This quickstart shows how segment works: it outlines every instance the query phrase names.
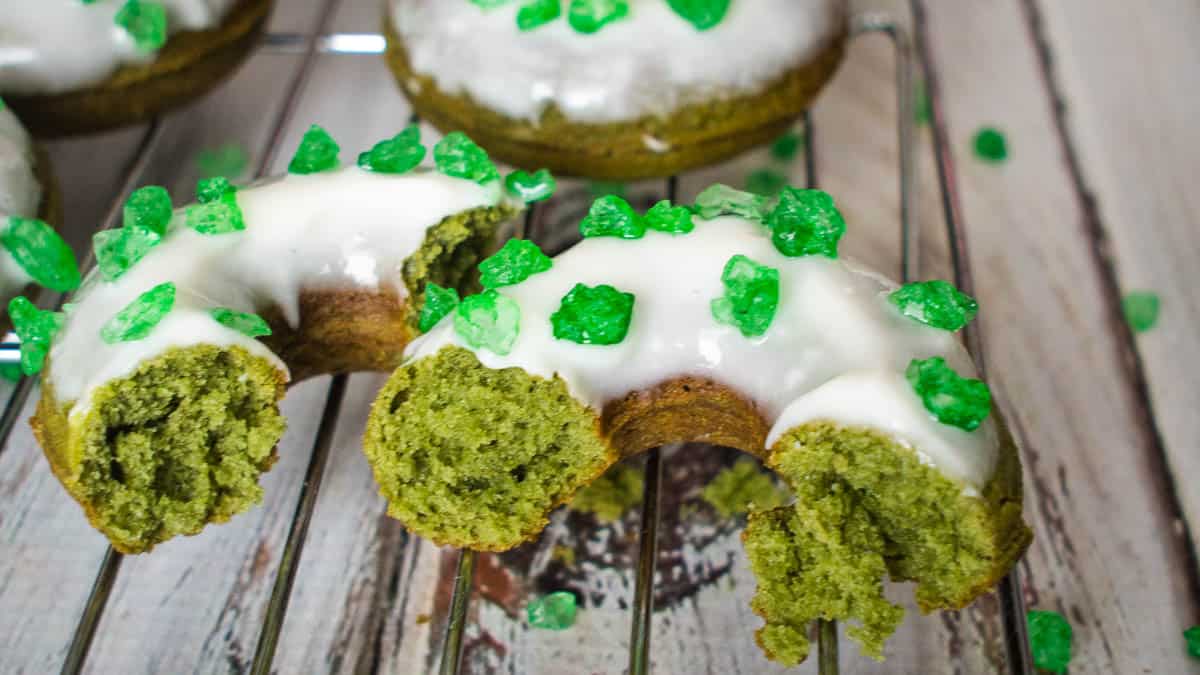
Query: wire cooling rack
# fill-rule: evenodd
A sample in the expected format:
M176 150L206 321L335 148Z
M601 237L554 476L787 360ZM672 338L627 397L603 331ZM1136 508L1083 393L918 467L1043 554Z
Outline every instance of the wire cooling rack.
M897 22L883 14L861 14L852 20L852 35L885 34L895 49L898 122L901 272L904 281L918 278L921 232L916 223L913 99L913 71L922 68L930 109L933 148L955 284L966 293L975 294L951 148L948 140L937 74L928 50L923 0L911 0L916 40ZM332 377L311 454L249 671L255 675L269 675L330 451L334 430L347 388L347 375ZM380 55L385 47L382 35L329 32L340 0L326 0L310 32L266 34L259 49L302 54L302 60L285 87L283 104L269 126L268 139L253 173L260 179L277 160L283 138L320 54ZM648 452L639 532L640 542L629 649L629 675L645 675L650 672L651 632L664 457L658 448ZM81 672L123 561L123 555L108 547L72 639L61 673L71 675ZM462 664L463 640L477 559L475 551L459 551L439 674L457 675ZM1009 674L1034 675L1028 647L1018 570L1015 566L999 587ZM164 134L160 120L149 125L102 223L102 230L119 226L125 196L139 186ZM837 675L839 668L837 623L820 620L817 631L819 675ZM0 415L0 452L7 445L10 434L34 386L33 378L20 379ZM813 140L816 130L808 113L803 121L807 139L804 158L809 188L818 186L818 166ZM541 241L542 206L533 205L515 235ZM984 363L980 331L972 325L965 330L965 341L982 374ZM0 363L15 363L19 358L19 340L10 331L0 346ZM676 202L678 176L665 180L666 197ZM61 308L64 296L51 296L45 302ZM82 267L87 270L95 262L90 252Z

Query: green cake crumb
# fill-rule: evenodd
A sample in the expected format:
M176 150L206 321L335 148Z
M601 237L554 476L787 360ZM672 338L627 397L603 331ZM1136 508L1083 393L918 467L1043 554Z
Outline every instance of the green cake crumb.
M571 502L571 510L593 514L598 521L605 523L617 521L631 508L641 503L643 492L644 479L642 470L625 464L619 464L611 469L598 479L579 491Z
M1155 292L1145 291L1134 291L1125 295L1122 300L1122 308L1126 321L1132 330L1137 333L1146 332L1154 328L1157 323L1161 304L1159 296Z
M777 485L770 475L759 468L757 462L749 458L744 457L737 460L733 465L722 470L702 489L701 498L715 509L721 517L725 519L752 511L773 509L787 503L788 493Z
M1057 673L1065 673L1072 656L1072 629L1068 621L1059 612L1036 610L1029 610L1027 614L1028 633L1032 658L1037 668Z

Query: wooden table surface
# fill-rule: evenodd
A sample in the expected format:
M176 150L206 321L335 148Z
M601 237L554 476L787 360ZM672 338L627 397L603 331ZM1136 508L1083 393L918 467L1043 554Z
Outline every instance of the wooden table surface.
M1200 622L1200 585L1195 534L1200 524L1200 294L1193 292L1200 252L1200 190L1192 183L1200 172L1200 5L1190 0L927 0L924 20L953 153L976 282L989 380L1008 406L1024 443L1026 513L1037 537L1021 564L1026 604L1065 613L1076 630L1072 673L1200 673L1200 662L1186 656L1181 630ZM452 554L409 536L387 517L359 448L367 410L382 375L352 376L275 660L278 673L423 673L437 660ZM222 673L248 670L330 382L326 378L297 385L283 405L290 424L261 506L230 522L124 562L85 668L89 673ZM467 637L468 672L621 673L626 668L637 514L613 526L581 533L578 521L560 515L540 542L506 557L483 556ZM0 673L43 673L59 669L106 547L52 476L23 421L0 454ZM783 673L759 655L749 635L758 622L745 606L754 588L733 526L705 520L692 492L668 499L653 636L655 673ZM898 275L894 53L885 37L855 39L844 67L814 108L819 178L847 212L848 253ZM192 193L198 151L234 141L258 162L287 84L303 61L299 53L264 49L231 81L203 101L167 118L142 182L167 185L180 202ZM344 158L402 127L409 111L378 56L319 55L271 170L280 172L305 127L320 122L342 143ZM999 602L990 595L964 611L908 618L879 665L843 644L843 673L1006 673ZM67 232L80 251L114 200L146 128L49 144L66 199ZM921 276L947 278L951 272L928 127L920 129L918 207L924 233ZM520 620L520 607L549 580L564 579L586 598L577 626L564 632L529 631ZM1120 296L1132 290L1154 290L1163 300L1157 328L1134 335L1122 319ZM760 149L728 165L685 176L682 199L716 179L736 183L771 160ZM280 0L271 30L311 34L324 3L317 0ZM376 32L379 0L343 0L328 31ZM998 166L975 159L969 139L984 124L1004 130L1011 157ZM566 577L550 553L566 544L579 546L584 557ZM553 213L568 220L587 190L569 184ZM728 454L689 448L718 460L668 459L671 468L719 466ZM905 2L878 0L906 24ZM661 192L661 181L631 187L636 196ZM791 176L803 183L802 161Z

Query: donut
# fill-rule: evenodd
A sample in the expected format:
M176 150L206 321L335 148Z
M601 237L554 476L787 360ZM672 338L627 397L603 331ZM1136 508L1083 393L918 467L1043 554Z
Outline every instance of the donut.
M384 22L387 41L386 61L419 115L443 129L463 129L499 159L526 168L548 167L556 174L611 180L661 177L718 161L779 137L795 122L840 64L847 35L847 15L843 0L731 0L699 3L680 0L550 0L528 3L488 3L469 0L390 0Z
M202 180L197 189L198 203L174 210L165 189L151 186L135 191L126 205L124 227L96 235L97 269L88 275L63 317L45 311L25 321L22 344L50 343L42 368L42 394L31 424L52 469L92 523L122 553L141 553L174 536L196 534L207 524L225 521L261 500L258 476L271 466L285 422L277 406L288 383L325 373L394 369L407 342L424 326L423 305L435 305L474 287L474 265L491 251L497 228L522 208L484 152L459 133L450 135L434 148L437 170L417 167L426 153L413 127L360 155L356 166L339 163L337 143L316 125L305 134L285 176L238 189L222 178Z
M757 637L769 657L794 664L807 655L809 623L818 618L858 621L849 632L875 657L903 613L883 597L882 578L915 581L922 609L959 608L994 585L1025 550L1032 535L1022 520L1021 472L1016 450L956 333L977 313L977 302L942 280L899 286L836 253L846 225L829 194L786 187L776 202L718 185L702 192L691 209L661 201L641 215L615 195L598 199L580 225L583 241L553 258L504 251L481 263L483 293L466 297L406 350L406 359L374 400L363 445L389 512L412 532L442 544L492 551L504 551L538 535L551 512L620 459L664 444L695 441L740 449L761 459L792 488L796 502L751 516L744 543L760 582L752 607L767 620Z
M35 3L0 3L0 91L37 137L54 137L99 131L136 123L184 104L205 93L233 72L242 62L259 40L273 1L269 0L41 0Z

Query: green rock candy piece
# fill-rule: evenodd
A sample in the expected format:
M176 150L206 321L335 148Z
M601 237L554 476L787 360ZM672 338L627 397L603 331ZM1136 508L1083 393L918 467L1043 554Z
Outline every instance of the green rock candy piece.
M161 241L161 237L152 231L127 227L118 229L98 231L93 237L93 245L98 267L103 278L108 281L116 280L143 258L149 251Z
M550 316L554 338L567 340L580 344L611 345L620 343L625 339L630 323L635 298L633 294L620 291L610 285L604 284L593 287L578 283L563 297L559 309Z
M210 309L209 313L217 322L242 334L252 338L271 335L272 331L267 322L257 314L237 311L229 308L219 307Z
M724 18L728 10L731 0L668 0L668 4L676 13L695 26L697 30L703 31L718 25Z
M452 288L444 288L432 282L428 282L425 287L424 294L424 303L418 317L418 328L423 333L427 332L435 326L459 304L459 296L456 290Z
M479 263L480 283L484 288L496 288L520 283L535 274L549 270L552 266L552 260L533 242L520 239L509 239L499 251Z
M574 623L577 610L577 604L574 594L566 591L556 591L529 603L527 607L527 618L531 627L552 630L563 630L571 627Z
M236 187L230 184L229 180L222 176L215 176L217 177L205 178L198 181L196 192L197 200L201 203L210 203L219 201L228 194L236 192Z
M357 163L360 168L374 172L392 174L404 174L419 165L426 155L426 148L421 144L419 127L411 125L395 136L375 144L370 150L359 155Z
M747 175L745 183L746 191L769 198L777 195L787 184L787 176L777 170L766 168L754 171Z
M609 23L626 17L629 12L629 4L627 0L571 0L568 18L569 24L578 32L585 34L593 34Z
M74 252L51 227L41 220L10 216L0 231L0 242L18 264L37 284L55 291L64 292L76 289L80 283L80 276Z
M40 309L23 296L17 296L10 301L7 309L15 331L20 338L20 371L27 375L33 375L39 372L44 364L44 360L54 336L61 328L64 322L63 313Z
M101 337L105 343L112 344L120 342L140 340L148 336L154 328L173 309L176 293L176 288L174 282L165 282L154 287L142 294L110 319L101 329Z
M649 209L643 218L643 222L648 229L674 234L685 234L693 231L694 227L691 210L684 206L673 206L669 200L663 200L658 202Z
M948 282L941 280L931 280L906 284L889 295L890 302L896 306L901 313L921 323L946 330L955 331L962 329L977 315L978 304L974 298L961 292Z
M626 239L638 239L645 235L646 225L643 219L637 214L626 200L616 195L608 195L595 200L589 210L588 215L580 222L580 232L583 237L611 236Z
M794 131L790 131L781 136L773 142L770 148L770 155L776 159L783 161L789 161L793 160L804 145L805 139L800 133Z
M777 250L790 258L808 255L821 255L836 259L838 242L846 230L845 222L830 195L820 190L802 190L786 186L781 192L779 203L767 218L767 223L772 231L772 240Z
M943 357L933 357L925 360L913 359L906 370L906 377L928 411L941 423L970 431L976 430L991 411L991 394L986 384L977 379L963 378L947 365Z
M325 171L336 168L339 164L338 155L341 149L328 132L318 125L313 124L305 133L288 167L288 172L294 174L309 174Z
M730 258L725 266L721 277L725 290L724 296L711 300L711 312L717 322L737 327L745 337L761 336L765 333L773 320L778 306L780 285L778 270L758 263L743 255L737 254Z
M167 13L161 3L144 0L128 0L117 13L114 18L115 23L126 31L133 40L137 50L144 53L153 52L163 47L167 39Z
M1007 142L1003 133L997 129L990 127L984 127L977 132L973 140L973 145L976 156L983 161L991 163L1001 163L1007 159L1008 153Z
M232 179L240 176L244 171L248 163L248 158L246 152L239 144L232 142L217 147L201 150L197 155L195 160L196 166L202 177L212 177L221 176Z
M1155 293L1147 291L1136 291L1126 294L1122 299L1122 309L1127 323L1133 331L1139 333L1149 331L1156 325L1161 305L1159 296Z
M493 289L489 289L482 293L466 297L458 304L454 318L455 331L466 344L475 349L485 348L501 356L509 354L519 333L520 308L516 302Z
M230 191L225 193L216 201L189 206L186 210L186 221L187 225L201 234L210 235L224 234L244 230L245 226L244 217L238 204L236 192Z
M726 185L717 183L710 186L704 190L697 196L694 209L701 217L708 219L714 218L724 215L736 215L746 218L761 221L766 217L766 199L762 196L738 190Z
M449 176L469 179L482 184L498 179L500 174L484 150L462 132L452 132L439 141L435 146L434 151L435 162L438 170Z
M1196 625L1182 632L1185 639L1188 654L1193 658L1200 659L1200 625Z
M561 0L533 0L520 8L516 19L519 30L524 31L529 31L555 20L561 15Z
M548 169L541 169L532 174L522 170L513 171L505 179L506 188L509 193L527 203L537 202L547 199L553 195L556 189L556 181Z
M1058 673L1065 673L1071 657L1072 637L1072 628L1065 618L1059 613L1052 611L1031 610L1026 613L1031 653L1035 666L1040 669Z
M142 187L134 191L126 201L123 210L123 227L143 229L161 235L165 234L173 215L173 209L170 195L166 189L160 186L151 185Z

